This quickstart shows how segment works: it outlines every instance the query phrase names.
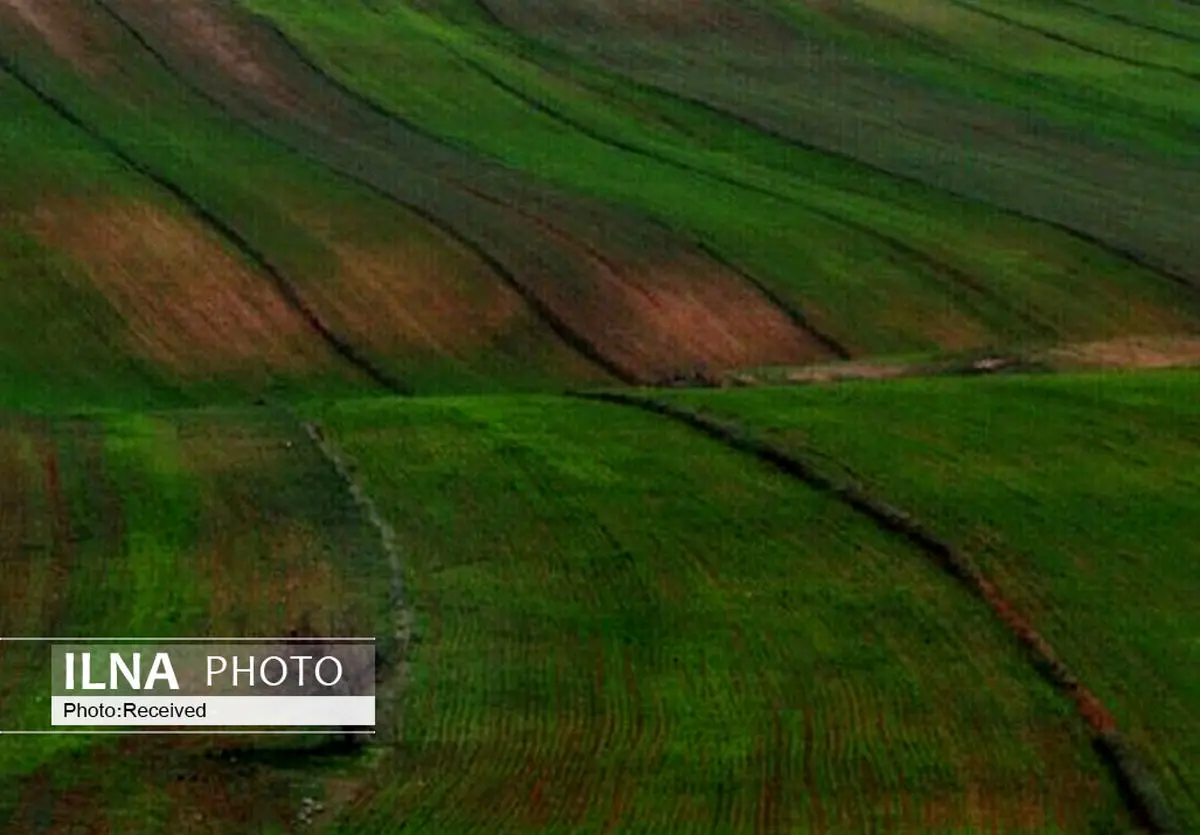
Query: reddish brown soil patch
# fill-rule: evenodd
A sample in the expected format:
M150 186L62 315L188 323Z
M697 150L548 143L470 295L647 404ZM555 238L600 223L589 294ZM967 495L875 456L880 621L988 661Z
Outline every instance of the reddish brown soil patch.
M106 66L104 40L91 15L78 0L0 0L0 25L7 26L5 19L16 18L26 28L34 31L57 56L69 62L75 69L90 75L100 74Z
M716 371L745 366L794 362L829 357L827 349L814 337L796 327L788 317L743 280L695 257L658 268L630 268L617 272L602 266L597 269L595 289L586 309L579 311L582 327L607 356L651 379L697 370Z
M244 88L265 94L271 103L286 110L299 112L307 109L304 95L265 58L271 53L250 28L241 26L216 4L199 0L173 0L167 3L128 0L122 4L156 28L168 27L174 49L183 51L193 60L216 65L218 69Z
M800 328L746 280L705 259L692 255L677 255L668 262L652 266L619 262L555 223L461 183L460 187L479 198L502 206L527 221L590 269L590 281L581 288L560 283L536 289L556 314L614 364L650 381L699 372L708 374L744 366L782 364L830 358L830 350L812 334Z
M477 354L528 315L520 298L496 278L448 271L443 255L424 245L371 248L333 245L340 262L337 282L320 289L320 308L363 345L383 354L422 352L465 359Z
M1138 337L1092 342L1066 346L1049 351L1050 358L1074 365L1104 368L1162 368L1180 366L1200 365L1200 337L1181 336L1177 337Z
M307 370L329 367L334 359L303 318L287 304L265 276L257 274L198 223L144 203L118 202L97 206L63 202L44 202L32 220L33 232L48 245L66 252L85 267L95 284L125 321L133 351L181 375L260 370Z

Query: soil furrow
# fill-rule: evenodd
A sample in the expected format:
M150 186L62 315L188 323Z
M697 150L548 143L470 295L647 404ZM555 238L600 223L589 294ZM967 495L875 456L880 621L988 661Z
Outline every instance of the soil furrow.
M560 342L620 382L634 386L641 381L607 357L589 340L577 332L549 307L533 289L472 235L459 229L454 223L419 203L399 196L394 190L383 187L371 179L334 164L321 155L301 148L249 120L240 118L221 100L193 82L175 68L163 52L156 47L106 0L95 0L161 67L181 84L247 130L346 181L368 190L371 194L415 215L475 256L511 290L517 294L536 318L550 330ZM314 63L275 26L259 16L254 17L292 51L296 58L340 93L385 119L453 151L458 150L443 139L411 124L339 82Z
M475 70L497 87L533 109L602 144L708 179L785 202L866 237L912 259L939 277L944 273L951 281L940 282L971 313L983 315L973 301L961 291L965 289L984 298L989 302L1030 323L1042 335L1053 334L1052 328L1029 318L1026 312L960 270L901 240L860 222L851 220L835 212L820 208L782 192L674 159L666 155L646 150L630 143L601 134L540 100L523 92L478 62L447 46L456 57ZM773 294L766 297L796 321L791 311L777 303L778 297ZM754 287L762 292L762 284L754 280Z
M1187 43L1200 44L1200 37L1186 34L1152 24L1139 21L1126 15L1116 12L1101 10L1078 0L1056 0L1061 4L1081 11L1094 16L1120 23L1126 26L1143 31L1166 36Z
M87 123L64 103L40 87L6 56L0 55L0 67L40 101L115 157L128 168L153 183L177 201L195 217L217 233L243 256L270 278L280 295L328 346L351 366L381 387L400 395L412 394L408 388L358 352L350 342L327 327L316 312L307 305L291 280L287 278L237 230L204 206L181 186L139 161L101 131Z
M571 395L586 400L635 408L676 421L742 453L748 454L774 469L836 499L883 530L906 539L959 581L968 592L984 601L1023 646L1037 672L1073 702L1092 733L1094 742L1106 764L1110 766L1131 806L1131 810L1154 834L1171 835L1178 832L1177 824L1155 780L1134 748L1116 729L1115 720L1097 697L1075 676L1029 621L1015 609L991 580L984 576L968 555L938 536L907 512L872 497L856 485L835 481L801 458L752 437L740 430L688 409L646 397L623 393L579 393Z
M952 5L972 12L1012 27L1035 34L1048 40L1065 45L1098 57L1106 58L1131 67L1167 73L1191 81L1200 81L1200 74L1190 72L1168 65L1142 61L1097 48L1049 30L1041 28L961 0L946 0Z
M945 184L934 184L885 164L862 159L837 148L810 142L709 101L654 82L642 80L625 73L598 66L579 57L564 55L552 46L531 38L502 20L488 4L487 0L474 1L496 28L534 50L549 50L575 61L584 63L588 69L619 77L625 83L636 89L671 98L757 133L796 148L848 164L921 189L949 196L968 204L1027 222L1040 224L1142 268L1173 284L1184 287L1194 293L1200 293L1200 279L1189 278L1157 256L1032 210L1018 207L1009 202L995 203L957 187Z

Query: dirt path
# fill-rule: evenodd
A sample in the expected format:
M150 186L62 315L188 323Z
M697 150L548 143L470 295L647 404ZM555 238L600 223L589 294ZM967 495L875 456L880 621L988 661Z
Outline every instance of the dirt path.
M738 386L831 383L867 380L885 380L901 378L992 374L1006 372L1029 371L1059 373L1075 371L1125 370L1200 367L1200 335L1135 336L1068 344L1023 352L1000 352L972 359L950 359L911 363L885 359L827 363L770 369L727 372L723 379L728 384Z

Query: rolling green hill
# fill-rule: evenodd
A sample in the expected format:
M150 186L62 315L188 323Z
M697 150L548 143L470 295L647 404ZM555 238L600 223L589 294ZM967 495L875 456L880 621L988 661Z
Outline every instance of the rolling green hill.
M1200 364L1200 6L1191 0L555 0L0 0L0 636L378 634L382 669L379 734L360 748L311 738L0 735L0 832L9 833L743 833L1182 833L1200 830L1199 480L1200 374L1147 366ZM0 732L41 725L48 663L37 644L0 640ZM761 384L907 376L812 386Z

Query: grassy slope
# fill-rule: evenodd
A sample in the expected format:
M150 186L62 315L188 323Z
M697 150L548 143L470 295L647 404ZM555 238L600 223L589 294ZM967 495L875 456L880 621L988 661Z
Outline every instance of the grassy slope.
M1200 183L1200 167L1187 133L1198 117L1195 79L1156 65L1188 48L1111 20L1101 28L1087 11L1042 3L1019 4L1015 17L1042 17L1040 24L1015 25L1013 4L983 4L949 0L830 5L820 12L800 0L745 4L703 0L681 15L678 7L660 3L658 17L631 14L629 4L569 2L549 7L493 0L486 4L503 24L557 51L685 98L703 101L774 132L964 196L1069 226L1196 279L1196 248L1189 230L1190 198ZM1140 37L1140 61L1123 57ZM1063 37L1062 31L1086 30L1083 42ZM1098 128L1092 114L1108 110ZM993 46L1001 40L1010 47L997 53Z
M94 420L5 420L0 441L7 490L0 548L5 605L0 606L0 633L7 635L275 635L309 627L319 634L387 634L386 596L376 593L390 578L373 529L366 525L332 470L291 422L261 413L116 414ZM100 821L119 832L244 832L249 820L278 832L290 828L299 793L319 792L325 776L320 767L305 773L247 764L236 768L211 756L241 743L205 738L180 739L67 736L5 736L0 749L0 822L11 832L33 832L52 823L63 830ZM44 644L0 644L9 678L0 710L0 726L8 730L43 726L48 704L40 684L49 673Z
M1194 603L1200 591L1200 551L1192 534L1198 483L1195 466L1200 457L1200 375L1192 371L1040 378L947 379L840 385L832 389L771 389L670 395L677 400L738 419L775 442L815 454L837 474L840 468L968 548L1080 676L1114 712L1121 727L1146 751L1188 830L1200 823L1199 749L1200 683L1195 674L1200 624Z
M140 166L167 181L238 236L295 287L326 325L375 365L406 386L424 390L476 390L492 386L545 387L551 379L598 379L599 375L547 330L475 257L443 239L415 216L238 125L168 75L132 41L106 25L100 15L89 34L112 41L99 54L114 64L101 77L89 80L71 71L18 29L6 34L5 49L22 73ZM56 182L72 180L62 172L66 160L38 147L43 133L66 132L75 155L97 155L94 144L58 125L44 107L20 101L29 116L17 122L14 157L30 156L40 176L19 177L13 185L23 212L38 208L31 195L57 198ZM109 179L93 183L91 197L152 194L161 205L164 197L146 182L113 186ZM269 275L251 268L269 289ZM192 352L200 356L210 346L196 345ZM14 270L14 282L25 274Z
M396 527L418 626L404 740L391 767L383 769L336 825L338 832L427 831L605 831L605 827L705 831L909 831L922 822L959 833L993 825L1080 832L1093 820L1113 819L1116 800L1070 709L1038 680L1004 630L931 563L822 497L669 423L619 408L553 399L486 399L413 402L347 402L320 410L327 431L357 460L363 481Z
M609 19L580 37L579 21L518 20L525 36L503 31L461 0L349 5L331 17L319 2L237 1L272 18L333 74L415 124L377 114L275 51L311 110L288 116L181 42L143 0L112 0L168 58L168 70L92 3L79 30L107 65L88 78L4 17L0 56L104 138L244 239L373 364L419 392L539 388L604 378L498 282L495 268L418 217L433 216L575 311L595 335L627 320L588 296L585 247L630 264L680 252L694 236L750 272L857 353L1195 328L1195 294L1105 250L1131 246L1153 261L1193 270L1193 81L1194 9L1094 0L1108 17L1064 3L866 2L839 18L779 0L798 25L785 56L741 42L727 61L710 40ZM1004 631L923 559L812 493L668 424L616 409L543 398L412 403L351 401L318 410L353 454L400 536L421 625L402 747L365 786L334 827L344 832L604 829L609 822L711 831L1017 827L1101 832L1122 813L1072 713L1027 668ZM1194 496L1195 375L1111 381L932 381L844 389L680 395L817 446L971 547L1145 750L1188 823L1197 823L1194 724L1195 545L1186 538ZM0 633L267 631L309 617L341 615L330 631L379 631L382 565L337 560L373 548L322 462L282 451L295 427L252 413L115 413L80 421L5 419L0 432ZM173 299L150 277L171 274L176 288L242 270L223 298L272 293L262 268L0 71L0 172L0 302L13 326L0 334L0 406L38 412L242 400L269 388L343 397L372 388L307 331L282 355L257 350L256 335L283 336L295 317L256 323L200 298ZM7 737L0 751L0 821L13 808L12 831L69 827L99 807L113 831L288 830L295 797L340 783L208 758L207 747ZM1092 232L1102 246L950 196L941 188ZM44 711L33 691L3 691L2 727ZM922 187L787 141L790 136L925 180ZM303 589L332 589L343 610L305 609ZM114 228L126 244L120 256L85 247ZM40 660L8 645L1 649L41 682ZM202 330L181 329L170 315L207 310ZM90 234L64 238L37 226L48 218ZM167 220L186 247L155 250ZM138 290L135 307L113 290L116 277ZM998 37L1022 45L1010 55L990 48ZM451 181L479 177L480 198ZM516 310L496 329L484 313ZM860 134L839 130L870 111Z
M1196 302L1186 293L1058 232L1010 219L777 140L695 106L637 88L626 79L572 61L486 26L461 3L441 4L442 18L395 3L331 10L320 3L243 0L245 6L270 15L330 70L378 101L460 143L562 185L631 205L706 241L808 312L813 321L857 351L896 351L937 345L959 347L991 342L1180 328L1192 323ZM680 57L679 75L716 77L724 73L707 69L708 54L693 50ZM782 95L776 86L755 83L767 95ZM398 74L416 83L393 84ZM701 182L706 199L693 199Z

